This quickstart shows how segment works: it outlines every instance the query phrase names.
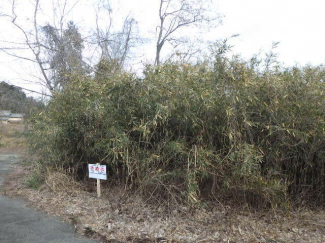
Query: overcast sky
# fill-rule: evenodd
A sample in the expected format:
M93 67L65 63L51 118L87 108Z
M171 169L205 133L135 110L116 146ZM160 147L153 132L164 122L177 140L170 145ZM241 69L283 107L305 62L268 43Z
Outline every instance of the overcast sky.
M214 0L217 11L224 16L223 20L223 24L218 27L206 35L207 39L214 40L230 37L231 35L239 34L239 37L232 39L231 44L234 45L234 52L242 55L243 57L248 58L261 51L263 53L268 52L272 46L272 42L280 42L279 47L277 49L279 56L278 60L284 64L289 66L297 64L302 65L308 64L317 65L325 63L325 0ZM120 0L120 5L117 7L119 16L131 12L135 18L139 23L139 28L142 34L147 37L154 37L157 22L158 0ZM32 89L41 90L33 85L22 82L22 79L27 79L24 72L31 72L31 67L24 62L9 58L4 55L0 55L0 80L8 81L12 84L18 85ZM76 11L71 14L71 18L75 20L79 26L83 28L90 24L89 11L92 1L81 1ZM154 45L138 49L144 62L153 61L154 55ZM0 39L5 36L12 35L15 39L15 33L11 32L9 24L0 20ZM6 3L8 0L0 0L0 2ZM22 6L26 0L20 0ZM0 45L5 45L1 41ZM118 23L118 16L116 20Z
M219 9L225 14L224 23L219 29L222 35L228 35L234 33L240 34L240 36L234 43L237 51L247 57L255 53L260 49L266 51L270 48L272 41L279 41L280 43L278 50L279 56L279 60L283 62L287 65L294 65L295 63L316 65L325 63L325 0L247 0L243 1L239 0L224 0L219 2Z

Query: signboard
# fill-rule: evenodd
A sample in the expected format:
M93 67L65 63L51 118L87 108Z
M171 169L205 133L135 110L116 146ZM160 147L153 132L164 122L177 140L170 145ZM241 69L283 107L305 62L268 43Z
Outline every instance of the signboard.
M106 165L90 164L88 164L89 176L89 178L101 179L102 180L107 180Z

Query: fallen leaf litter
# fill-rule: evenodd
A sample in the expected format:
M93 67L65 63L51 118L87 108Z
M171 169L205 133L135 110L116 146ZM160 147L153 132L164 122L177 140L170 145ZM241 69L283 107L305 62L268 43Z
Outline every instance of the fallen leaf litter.
M63 220L72 224L78 233L97 239L102 242L223 242L236 242L259 243L265 242L288 243L320 243L325 242L325 212L304 210L300 212L291 212L286 215L282 213L271 213L263 214L259 213L239 212L235 213L226 208L216 208L212 210L198 209L189 214L186 206L167 214L163 208L145 203L141 197L134 195L126 195L122 189L104 189L102 198L96 198L96 192L88 192L80 185L63 174L54 175L58 180L49 178L41 189L37 191L26 186L26 172L18 167L13 174L7 177L2 193L10 197L20 196L27 200L33 206L51 215L60 216ZM68 180L71 187L64 185Z

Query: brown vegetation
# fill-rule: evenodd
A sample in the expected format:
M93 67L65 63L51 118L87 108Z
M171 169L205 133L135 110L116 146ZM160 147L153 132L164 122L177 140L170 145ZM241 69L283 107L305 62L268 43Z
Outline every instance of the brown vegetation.
M23 124L10 124L6 125L0 124L0 153L11 152L15 152L15 153L24 151L27 147L27 143L23 133L26 129L26 126Z
M27 200L31 205L52 215L60 216L64 221L69 222L75 226L77 232L98 240L102 242L135 242L139 243L170 242L233 242L260 243L264 242L285 243L320 243L325 241L325 216L324 211L311 211L307 209L290 212L273 211L266 212L262 211L254 212L226 207L220 204L210 208L198 208L190 210L187 206L177 208L168 214L163 207L148 204L144 199L134 194L127 193L120 187L105 187L102 198L96 198L95 185L95 180L85 185L78 183L64 173L60 172L51 173L43 186L38 190L26 187L29 171L24 168L17 167L15 172L7 177L3 193L8 196L15 197L21 197Z

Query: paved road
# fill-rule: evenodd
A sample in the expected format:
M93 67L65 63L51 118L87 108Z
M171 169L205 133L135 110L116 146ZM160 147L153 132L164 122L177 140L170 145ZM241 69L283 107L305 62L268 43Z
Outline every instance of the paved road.
M77 236L74 232L73 227L68 224L61 222L58 218L52 217L27 207L23 201L15 200L2 196L0 196L0 243L94 243L96 242ZM2 184L4 175L10 172L11 166L16 163L19 163L19 156L14 154L0 154L0 187Z

